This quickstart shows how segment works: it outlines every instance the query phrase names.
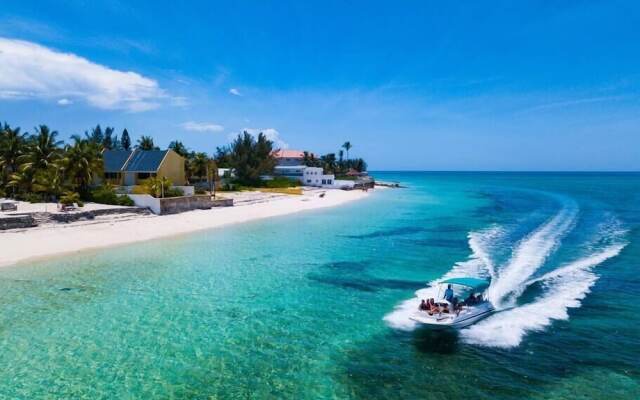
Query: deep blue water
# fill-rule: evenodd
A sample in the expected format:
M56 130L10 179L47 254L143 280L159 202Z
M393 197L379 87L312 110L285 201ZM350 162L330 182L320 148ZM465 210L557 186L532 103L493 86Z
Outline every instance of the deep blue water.
M183 236L0 269L0 398L199 398L508 399L640 399L640 174L512 173L375 173L378 179L401 182L406 188L374 191L367 199L348 205ZM492 281L488 294L501 311L457 335L431 333L414 327L408 317L430 281L457 275L485 276Z

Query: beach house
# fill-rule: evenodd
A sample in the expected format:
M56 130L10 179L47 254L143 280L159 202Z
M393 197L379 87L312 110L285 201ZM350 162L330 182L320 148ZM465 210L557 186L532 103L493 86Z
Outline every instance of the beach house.
M117 186L133 186L141 184L143 181L151 177L166 177L176 186L182 186L186 184L185 163L185 159L172 150L144 150L136 149L131 151L121 150L105 150L103 153L104 171L103 180Z
M325 174L322 167L311 167L304 165L305 152L297 150L286 150L280 149L272 152L277 164L274 170L274 175L300 181L304 186L329 187L336 187L335 178L334 174ZM312 152L307 154L313 156Z

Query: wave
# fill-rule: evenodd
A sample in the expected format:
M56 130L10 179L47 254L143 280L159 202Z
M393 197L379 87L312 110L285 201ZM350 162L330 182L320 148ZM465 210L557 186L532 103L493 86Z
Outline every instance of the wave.
M500 312L466 329L461 331L461 336L466 343L486 346L506 348L518 346L527 332L540 331L551 324L554 320L565 320L569 318L568 309L579 307L598 277L591 269L605 261L618 255L626 244L615 244L552 271L528 283L542 282L545 292L531 303Z
M390 313L383 317L387 324L395 329L414 330L417 324L409 318L418 307L421 299L438 296L437 283L445 279L461 276L478 276L491 278L491 284L486 294L499 312L461 332L461 337L466 343L507 348L519 345L527 332L542 330L556 320L568 319L568 309L579 307L598 277L593 270L594 267L619 254L626 245L621 239L625 232L615 218L609 218L596 227L591 243L581 245L584 256L562 265L538 277L534 277L551 255L560 247L562 240L575 226L579 211L574 201L566 200L559 211L516 243L507 261L499 266L493 255L506 245L507 229L496 225L478 232L470 232L468 237L471 254L467 260L458 263L446 274L430 283L429 287L417 291L414 297L401 303ZM527 304L516 306L517 301L529 286L539 284L543 292Z
M559 246L561 239L573 226L578 213L578 209L574 202L567 202L561 211L547 221L518 243L508 264L494 277L488 290L488 297L497 309L511 306L526 287L525 283L544 263L550 254Z

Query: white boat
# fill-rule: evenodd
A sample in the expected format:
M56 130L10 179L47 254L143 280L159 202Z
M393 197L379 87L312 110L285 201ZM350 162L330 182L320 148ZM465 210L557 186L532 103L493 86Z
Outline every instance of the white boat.
M492 314L495 310L492 304L484 298L483 294L489 285L489 281L477 278L464 277L462 278L452 278L439 282L440 287L437 297L433 300L438 307L438 312L419 309L410 317L413 321L417 322L427 329L435 330L458 329L465 328L486 317ZM440 297L444 292L443 287L449 287L453 290L454 296ZM430 299L423 299L428 302Z

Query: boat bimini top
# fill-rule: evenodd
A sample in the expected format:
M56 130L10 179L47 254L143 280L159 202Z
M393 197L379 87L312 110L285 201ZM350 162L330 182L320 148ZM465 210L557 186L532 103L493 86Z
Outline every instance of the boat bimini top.
M463 286L470 288L475 292L481 292L490 286L490 282L484 279L479 278L467 277L460 277L458 278L452 278L438 282L441 284L451 284Z

